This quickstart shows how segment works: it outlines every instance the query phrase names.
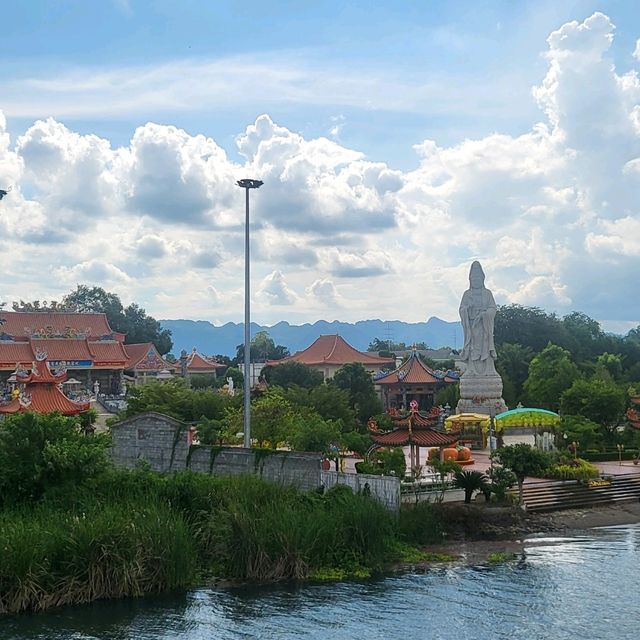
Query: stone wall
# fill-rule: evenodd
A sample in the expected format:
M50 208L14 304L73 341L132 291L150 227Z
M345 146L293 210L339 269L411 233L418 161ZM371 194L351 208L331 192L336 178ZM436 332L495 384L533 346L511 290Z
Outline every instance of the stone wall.
M325 488L329 489L337 484L343 484L349 486L355 493L368 491L370 495L378 500L388 509L395 512L399 511L401 499L400 494L400 481L397 477L363 474L354 474L338 473L334 471L321 471L321 481Z
M134 468L139 460L145 460L153 470L164 473L189 469L215 475L255 474L272 482L294 485L303 490L313 490L323 485L328 489L337 484L346 484L356 492L365 490L365 484L369 484L368 491L388 508L397 512L400 504L400 481L396 478L371 475L347 474L321 471L321 458L319 454L310 453L208 446L192 444L193 428L177 420L159 413L149 412L122 421L112 426L112 458L115 464L127 468Z

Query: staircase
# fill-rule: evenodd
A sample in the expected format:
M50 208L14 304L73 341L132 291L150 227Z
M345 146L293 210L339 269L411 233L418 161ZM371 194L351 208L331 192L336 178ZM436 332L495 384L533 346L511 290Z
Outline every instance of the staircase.
M612 477L609 485L595 486L589 487L574 480L539 482L525 484L523 490L523 500L528 511L533 512L551 511L574 508L579 508L625 502L636 502L640 500L640 474L625 474Z

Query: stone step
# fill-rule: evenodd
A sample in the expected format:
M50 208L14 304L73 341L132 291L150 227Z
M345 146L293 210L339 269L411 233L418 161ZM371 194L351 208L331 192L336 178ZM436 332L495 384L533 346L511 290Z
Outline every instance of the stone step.
M602 504L607 504L640 500L640 477L636 474L626 474L613 478L610 485L595 487L590 487L580 484L576 481L552 481L541 483L529 483L523 487L523 500L529 511L551 511L561 509L587 507Z

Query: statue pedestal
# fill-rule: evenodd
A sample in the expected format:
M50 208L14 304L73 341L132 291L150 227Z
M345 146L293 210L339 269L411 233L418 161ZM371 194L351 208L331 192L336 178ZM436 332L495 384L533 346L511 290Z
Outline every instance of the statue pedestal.
M508 409L502 397L503 384L500 375L496 373L487 375L466 375L466 371L460 378L460 399L456 408L456 413L478 413L488 415L496 415Z

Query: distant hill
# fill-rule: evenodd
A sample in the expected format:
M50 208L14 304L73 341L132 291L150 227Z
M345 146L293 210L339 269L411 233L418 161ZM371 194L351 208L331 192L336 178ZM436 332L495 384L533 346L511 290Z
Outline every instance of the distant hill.
M251 322L251 336L255 335L258 331L267 331L276 343L286 346L293 353L306 348L320 335L339 334L354 347L360 350L365 350L374 338L389 339L395 342L404 342L409 345L415 342L425 342L429 348L449 347L458 348L462 347L462 328L460 322L447 322L432 316L427 322L409 323L398 321L367 320L354 323L318 321L312 324L294 325L282 321L272 326L262 326ZM172 351L177 356L183 349L189 352L195 347L202 353L208 355L221 354L233 357L236 352L236 346L243 341L243 323L230 323L217 327L207 321L177 320L161 320L162 327L172 331L174 345Z

